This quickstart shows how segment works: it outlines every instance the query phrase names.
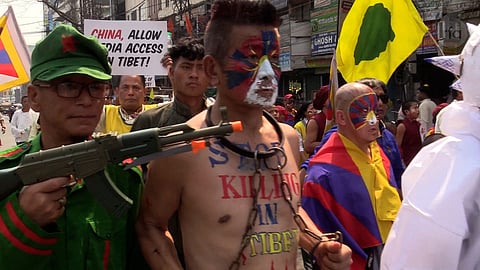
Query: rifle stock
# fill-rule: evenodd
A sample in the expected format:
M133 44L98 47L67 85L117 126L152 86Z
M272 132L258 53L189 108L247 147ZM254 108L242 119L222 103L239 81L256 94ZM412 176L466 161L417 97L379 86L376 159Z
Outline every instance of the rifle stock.
M0 201L23 186L38 183L52 178L72 175L77 179L84 178L87 187L102 205L113 215L119 217L126 213L132 201L119 190L109 178L104 169L107 164L117 164L128 158L139 158L140 163L145 163L159 156L165 156L188 151L196 150L193 146L198 147L195 141L208 139L213 137L226 136L237 131L241 131L241 122L222 123L216 126L197 129L193 129L186 124L181 124L158 128L153 128L126 133L118 136L109 135L101 136L92 140L45 150L39 152L27 154L18 166L0 170ZM207 144L201 144L204 148Z

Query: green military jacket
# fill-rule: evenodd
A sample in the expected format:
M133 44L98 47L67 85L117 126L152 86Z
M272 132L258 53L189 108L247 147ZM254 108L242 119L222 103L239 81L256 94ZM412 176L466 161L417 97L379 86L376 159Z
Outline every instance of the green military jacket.
M71 270L144 269L148 269L138 246L134 229L134 225L138 209L139 200L143 189L143 184L140 170L136 169L124 171L121 165L110 165L107 170L116 186L134 202L127 216L122 218L114 218L104 209L88 191L83 183L79 182L68 190L65 212L55 223L43 228L38 226L28 218L19 206L17 191L0 201L0 269L26 269ZM19 164L25 154L40 151L40 135L29 143L18 146L0 153L0 169L10 168Z
M171 125L183 123L189 120L194 115L186 104L181 103L178 99L175 99L171 102L167 103L155 108L150 109L139 114L134 123L132 127L131 131L135 131L149 128L158 127L163 127ZM205 101L205 105L204 109L208 108L207 107L207 101Z

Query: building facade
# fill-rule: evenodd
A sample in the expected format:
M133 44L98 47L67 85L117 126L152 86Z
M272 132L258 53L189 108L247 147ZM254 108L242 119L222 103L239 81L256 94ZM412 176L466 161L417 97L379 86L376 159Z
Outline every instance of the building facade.
M343 21L355 0L271 0L281 14L282 22L279 30L281 35L281 46L280 63L282 71L279 96L292 92L301 100L310 100L317 89L329 83L329 68ZM389 88L388 93L395 105L407 99L414 98L416 90L420 84L427 83L438 91L438 99L448 94L450 85L455 79L451 74L423 61L424 58L445 54L459 54L468 37L467 23L479 24L480 20L480 0L415 0L413 1L429 30L420 46L395 72L388 83ZM81 27L83 19L90 18L98 19L133 20L164 20L168 22L168 30L173 41L187 35L202 37L210 15L210 10L213 0L63 0L54 1L55 5L46 3L52 1L44 0L46 8L45 13L47 30L51 28L57 21L72 21ZM65 15L59 16L59 12ZM159 84L169 83L165 81Z

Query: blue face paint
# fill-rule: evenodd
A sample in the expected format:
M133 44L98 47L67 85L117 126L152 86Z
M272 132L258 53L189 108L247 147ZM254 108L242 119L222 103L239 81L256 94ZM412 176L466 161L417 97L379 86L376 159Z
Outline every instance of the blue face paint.
M357 130L367 125L375 125L378 121L376 117L377 99L375 93L369 93L360 96L356 98L350 103L349 110L349 115L352 122L354 126Z
M245 40L235 51L230 57L226 67L226 73L228 81L228 89L239 90L246 93L255 79L261 64L264 62L265 57L267 58L278 82L281 72L278 62L279 56L279 42L276 33L273 31L262 31L261 36L251 37Z

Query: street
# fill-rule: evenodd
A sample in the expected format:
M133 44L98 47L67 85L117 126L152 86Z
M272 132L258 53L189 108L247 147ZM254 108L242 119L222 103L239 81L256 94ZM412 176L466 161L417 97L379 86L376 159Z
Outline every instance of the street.
M5 150L11 147L15 146L15 141L13 135L11 134L10 127L10 123L7 116L3 116L5 117L5 121L7 128L5 134L0 134L1 143L0 150L1 151Z

